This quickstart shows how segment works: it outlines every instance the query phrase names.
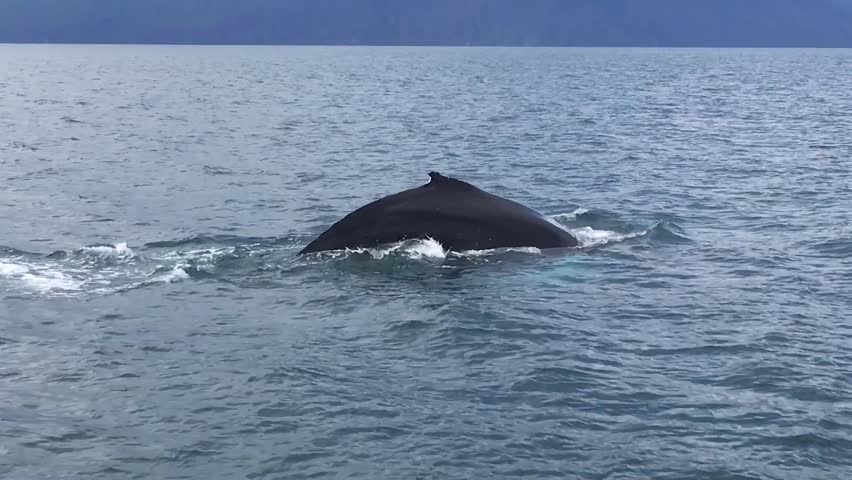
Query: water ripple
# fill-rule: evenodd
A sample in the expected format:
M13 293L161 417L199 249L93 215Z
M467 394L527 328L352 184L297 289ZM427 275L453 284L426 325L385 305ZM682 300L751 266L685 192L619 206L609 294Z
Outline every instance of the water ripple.
M0 143L0 232L0 396L0 476L11 478L339 478L806 479L847 480L852 449L852 351L848 159L852 104L849 51L496 49L250 48L0 46L6 68L0 74L0 121L8 138ZM555 254L528 248L449 254L433 241L297 258L296 252L330 224L366 201L425 182L430 171L438 169L534 207L583 238L583 248Z

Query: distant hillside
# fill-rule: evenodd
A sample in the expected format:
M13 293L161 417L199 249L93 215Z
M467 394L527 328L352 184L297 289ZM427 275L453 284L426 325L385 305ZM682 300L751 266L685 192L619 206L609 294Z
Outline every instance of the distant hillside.
M852 47L852 0L392 0L0 0L0 42L252 44L369 44L392 45L532 45L579 46L784 46Z

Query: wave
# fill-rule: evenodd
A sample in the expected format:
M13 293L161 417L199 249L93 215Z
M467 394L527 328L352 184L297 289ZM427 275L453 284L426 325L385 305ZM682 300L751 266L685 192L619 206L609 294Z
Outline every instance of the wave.
M572 212L568 213L556 214L549 217L545 217L557 222L570 221L576 220L579 217L586 215L590 213L589 209L580 207Z
M617 243L639 238L644 238L653 243L686 243L691 241L685 234L681 228L674 223L661 221L648 228L648 229L624 233L606 230L596 230L590 227L585 227L568 230L577 237L580 242L582 248L589 248L596 247L612 243Z
M831 257L844 259L852 256L852 239L846 238L840 238L819 243L813 246L814 249L823 254Z
M201 255L176 255L174 260L165 260L150 252L139 253L125 242L87 246L68 251L58 250L46 255L26 252L9 248L0 248L0 291L16 294L33 294L63 296L76 296L90 293L103 294L126 290L159 283L174 283L191 278L187 271L193 263L203 263L206 259Z
M534 247L509 247L507 248L491 249L462 251L456 254L457 256L464 257L482 257L513 252L525 254L538 255L542 253L541 249Z
M46 257L57 260L62 259L77 263L102 265L120 263L124 261L133 259L137 256L134 251L128 247L127 243L123 242L109 245L105 244L87 246L68 252L61 250L54 251Z
M448 253L439 242L431 238L420 240L408 240L372 248L362 248L335 250L323 252L319 252L314 255L320 258L330 258L334 259L366 255L374 259L380 260L389 257L405 257L416 260L431 259L442 259L446 258Z
M26 273L30 270L28 268L22 265L5 263L0 263L0 276L8 276L21 275Z
M212 245L235 246L243 245L266 246L271 247L276 246L296 246L301 243L304 243L308 237L304 235L291 234L286 236L278 237L247 237L232 235L216 235L212 236L198 235L175 240L156 241L144 244L142 248L149 249L162 249L177 248L189 246L202 245L208 246Z
M624 226L625 223L618 213L603 209L596 208L579 207L570 212L558 213L545 217L563 227L581 224L591 226L597 228L613 228L619 226Z
M126 242L122 242L111 245L98 245L82 248L81 251L84 252L91 253L102 256L133 256L133 251L128 246Z
M490 262L492 258L503 260L519 255L540 256L543 250L533 247L522 247L450 252L435 239L411 240L376 247L323 252L297 258L296 251L308 240L298 234L281 237L198 236L181 239L154 242L132 247L126 242L90 245L67 251L58 250L48 254L33 253L0 246L0 292L18 294L45 294L66 296L113 293L158 285L169 285L189 281L212 281L241 282L258 275L267 275L271 272L289 272L294 266L300 269L321 263L364 259L397 262L413 262L450 268L462 262ZM639 238L654 243L676 243L690 240L675 223L661 221L648 228L621 231L583 224L589 220L589 210L579 208L572 212L551 217L553 221L577 237L580 244L575 251L586 251Z
M197 236L186 239L131 246L126 242L90 245L70 250L58 250L48 254L33 253L0 246L0 294L26 295L30 294L62 296L103 295L159 285L175 284L190 280L245 278L259 271L273 270L296 262L295 250L300 244L292 236L271 238L226 236L218 237ZM435 255L427 250L414 248L411 254L424 256Z
M380 260L389 257L404 257L412 260L443 259L450 257L463 257L471 258L501 255L509 253L516 253L540 255L542 250L534 246L471 250L456 252L449 252L436 240L430 238L423 240L408 240L371 248L346 249L321 252L312 255L322 258L340 259L349 257L366 255L374 259ZM559 226L575 236L579 242L579 249L584 249L622 241L647 235L652 229L635 232L623 233L607 230L600 230L589 227L571 228L559 224Z
M144 244L144 248L151 249L157 249L176 248L197 245L224 244L226 245L234 242L245 241L243 238L236 236L203 236L194 236L176 240L158 241Z
M75 278L60 268L47 265L37 265L15 262L13 263L5 262L0 262L0 278L7 281L18 282L28 289L39 292L62 291L79 291L83 282Z
M572 234L579 241L579 248L586 249L623 241L647 235L654 227L650 229L624 232L620 232L601 227L613 222L615 216L604 211L587 209L581 207L569 213L557 214L547 217L552 223Z
M577 239L580 244L580 248L590 248L616 242L621 242L633 238L640 237L646 235L649 231L644 231L628 233L619 233L614 231L604 230L597 230L590 227L581 227L583 228L568 229Z
M186 272L189 265L183 264L181 265L176 265L170 270L155 278L153 282L174 283L179 282L190 278L190 275Z
M0 246L0 257L21 257L25 256L32 255L31 253L13 248L10 247Z
M615 213L597 209L578 208L572 212L553 215L547 218L553 223L569 232L577 238L581 248L591 248L613 243L617 243L639 238L645 238L654 243L682 243L691 241L685 231L676 223L667 219L659 220L650 227L642 227L627 225L619 219L619 215Z
M647 231L647 238L653 243L660 243L664 244L675 243L689 243L693 241L687 234L684 229L674 222L666 221L660 221Z

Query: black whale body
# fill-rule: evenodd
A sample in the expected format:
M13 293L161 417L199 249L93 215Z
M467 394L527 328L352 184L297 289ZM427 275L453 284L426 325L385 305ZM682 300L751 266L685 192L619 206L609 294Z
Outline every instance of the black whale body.
M579 244L576 238L535 211L518 203L486 192L468 183L432 172L428 184L388 196L366 205L351 213L332 226L304 248L298 255L331 250L366 248L407 240L431 238L441 243L445 250L454 251L480 250L511 247L535 247L543 249L575 247Z

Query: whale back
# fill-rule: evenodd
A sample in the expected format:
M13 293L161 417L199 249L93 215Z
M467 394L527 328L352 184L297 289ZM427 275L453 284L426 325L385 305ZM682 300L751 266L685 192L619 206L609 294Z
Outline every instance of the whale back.
M521 204L484 191L466 182L431 172L428 184L381 198L354 211L336 223L303 249L300 254L331 250L371 247L405 240L431 238L440 242L445 249L456 251L477 250L507 247L529 247L548 248L571 247L578 245L576 239L563 229L555 225L539 213Z

